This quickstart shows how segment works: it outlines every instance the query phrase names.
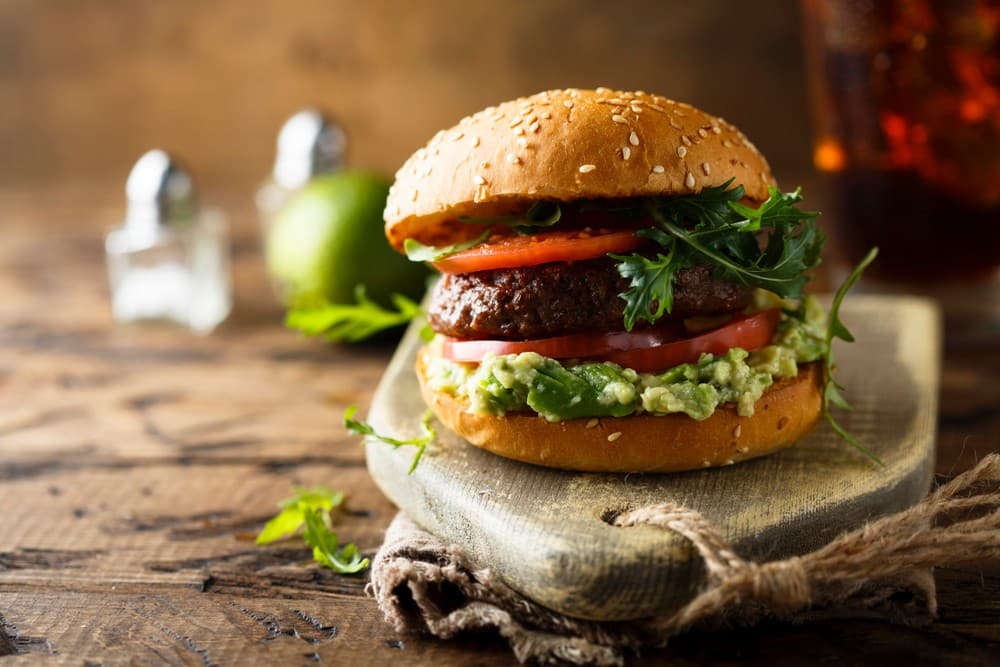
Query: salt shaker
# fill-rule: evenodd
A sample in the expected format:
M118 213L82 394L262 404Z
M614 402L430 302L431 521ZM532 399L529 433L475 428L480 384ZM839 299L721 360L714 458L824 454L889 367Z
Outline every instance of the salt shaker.
M304 186L309 180L318 175L335 171L343 166L346 149L346 135L341 127L318 110L310 108L298 112L289 118L282 127L278 136L276 157L271 178L257 190L256 201L262 228L262 238L267 239L267 233L274 216L292 194Z
M127 209L123 225L107 234L105 245L114 318L122 324L156 319L181 324L198 333L210 332L228 316L232 306L228 238L224 214L217 209L201 209L197 206L196 189L191 177L172 157L162 150L150 150L139 159L129 174L126 186Z

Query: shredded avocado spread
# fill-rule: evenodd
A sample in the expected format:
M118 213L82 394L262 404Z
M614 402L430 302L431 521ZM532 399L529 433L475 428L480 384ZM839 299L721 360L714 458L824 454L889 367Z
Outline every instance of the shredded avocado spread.
M708 418L718 405L733 402L741 416L752 416L755 402L775 380L797 375L797 364L819 360L824 352L825 312L813 297L807 296L800 311L802 318L784 313L772 343L751 353L735 347L720 357L704 353L696 363L683 364L659 373L642 373L607 362L564 363L533 352L499 356L489 355L477 366L461 364L435 357L428 369L428 380L432 389L468 399L471 412L491 414L531 410L551 421L588 417L621 416L644 412L658 415L684 413L697 420ZM788 306L769 293L755 297L757 307Z

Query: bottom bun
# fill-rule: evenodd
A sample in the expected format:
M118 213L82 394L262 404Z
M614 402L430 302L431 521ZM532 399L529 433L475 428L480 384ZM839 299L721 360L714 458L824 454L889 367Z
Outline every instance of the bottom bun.
M822 367L817 363L801 365L797 377L780 380L770 387L755 404L754 414L749 417L739 417L733 404L720 405L708 419L697 421L683 414L660 416L644 414L618 418L608 417L550 422L533 413L519 412L500 416L468 412L468 401L429 388L425 373L428 348L423 348L418 356L417 374L424 399L441 422L470 443L504 457L548 467L592 472L674 472L729 464L767 454L788 447L811 431L821 416Z

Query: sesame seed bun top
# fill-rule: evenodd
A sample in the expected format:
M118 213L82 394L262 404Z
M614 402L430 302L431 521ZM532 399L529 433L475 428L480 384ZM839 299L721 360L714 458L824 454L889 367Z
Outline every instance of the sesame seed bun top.
M462 215L488 216L521 211L532 201L542 199L569 201L583 199L678 195L694 193L730 180L743 185L749 201L766 200L768 186L775 184L766 159L735 126L686 104L639 91L627 92L599 88L595 90L571 89L548 91L491 107L465 118L452 128L439 132L401 166L389 194L384 217L386 235L393 246L400 250L406 237L437 245L475 236L482 228L456 221Z

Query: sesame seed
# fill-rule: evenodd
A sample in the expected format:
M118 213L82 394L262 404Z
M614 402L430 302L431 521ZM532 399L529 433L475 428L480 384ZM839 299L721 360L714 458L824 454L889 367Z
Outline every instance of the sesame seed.
M536 120L529 126L529 130L534 133L537 133L540 129L540 123Z
M736 462L735 461L734 459L729 459L725 461L724 460L724 465L732 465Z
M647 106L661 112L666 112L666 109L661 106L651 103L647 103Z
M596 165L592 164L584 164L580 165L578 169L579 173L588 173L593 171L596 169Z
M486 181L484 177L480 175L476 175L474 179L475 184L480 186L485 185Z
M518 137L517 142L517 143L520 147L525 148L528 146L528 142L526 138L522 136L523 137Z
M767 175L763 172L761 172L760 176L762 181L765 182L769 181L768 180Z
M631 154L631 150L629 146L625 146L621 148L622 154L622 156L624 160L628 160L629 159Z
M683 158L684 158L687 152L687 149L683 146L678 146L676 150L678 157Z
M722 146L728 148L733 146L733 142L728 139L726 139L722 141Z
M521 162L520 158L516 155L512 153L508 153L506 158L509 163L517 165Z
M665 169L663 165L655 165L652 169L653 173L660 174L664 173Z
M432 167L429 165L424 169L423 174L425 176L429 176L432 172Z
M694 189L696 183L694 175L690 172L688 172L685 178L685 183L686 187Z
M486 161L482 161L480 164L480 166L482 169L486 169L490 167L490 163Z
M782 430L789 422L789 418L786 416L782 416L777 423L777 430Z
M624 100L616 97L617 98L610 98L606 100L609 104L624 105L628 103Z
M710 175L711 171L709 163L705 162L707 163L702 163L701 167L703 172L706 176Z
M700 137L705 138L708 136L708 132L703 128L698 128L697 132Z
M734 438L739 438L741 434L742 430L742 424L737 424L737 426L733 429L732 434Z
M464 136L464 132L459 132L454 135L451 138L452 141L457 141L461 140Z
M612 121L616 122L617 123L627 123L627 121L624 116L623 116L619 114L613 114L611 117Z
M589 429L594 427L598 425L600 421L596 418L592 418L586 423L585 428Z
M722 133L721 132L721 127L718 125L712 125L712 132L717 135Z
M642 112L642 108L641 107L638 103L633 102L630 106L632 111L636 114L638 114Z
M684 128L672 118L670 118L668 123L672 126L671 127L677 130L681 130Z
M480 137L476 136L473 140L472 146L477 148L480 144Z
M746 447L740 448L738 451L743 454L745 454L749 452L749 448L747 445Z
M606 94L612 92L609 88L601 86L601 87L596 87L595 92L602 94Z
M673 113L678 116L681 117L685 117L686 115L685 113L677 109L673 109Z
M630 132L629 141L632 146L638 146L640 142L637 133L633 131L634 132Z
M702 462L702 466L706 468L711 466L711 462L707 460L703 460Z
M514 130L514 134L520 136L524 135L524 128L522 127L518 127Z
M509 127L512 128L516 127L522 123L523 119L519 118L517 118L509 124Z
M573 108L574 104L572 100L563 100L563 105L568 108Z
M607 436L607 440L610 442L614 442L622 436L622 432L613 432Z
M551 119L551 112L547 111L542 114L542 118L547 120L550 119Z
M415 202L418 198L419 191L415 189L412 194L411 198L412 199L410 200Z
M682 142L685 146L691 146L692 144L691 140L687 135L683 135L681 138Z

